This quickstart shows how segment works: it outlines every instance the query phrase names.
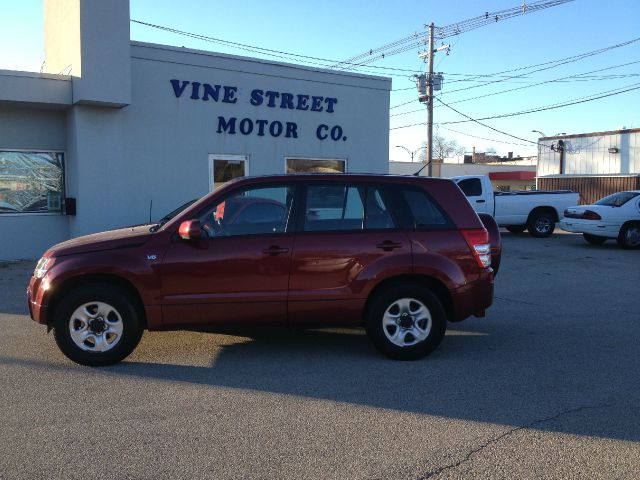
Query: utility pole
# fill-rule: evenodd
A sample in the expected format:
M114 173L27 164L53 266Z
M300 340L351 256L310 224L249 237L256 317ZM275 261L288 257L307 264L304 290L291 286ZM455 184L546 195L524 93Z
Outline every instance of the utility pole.
M426 79L424 74L416 77L420 103L427 103L427 111L428 115L427 122L428 129L427 134L427 146L426 165L428 168L428 176L432 176L433 171L432 167L433 155L433 91L442 89L442 74L434 75L434 63L433 58L436 52L446 50L446 54L449 55L450 45L444 45L434 49L434 22L429 23L429 31L428 50L419 53L419 57L428 61L428 73Z
M432 166L433 154L433 75L434 40L434 24L432 21L429 25L428 62L428 75L427 79L428 89L428 103L427 105L428 111L427 128L428 126L427 139L427 156L428 176L431 177L433 172Z

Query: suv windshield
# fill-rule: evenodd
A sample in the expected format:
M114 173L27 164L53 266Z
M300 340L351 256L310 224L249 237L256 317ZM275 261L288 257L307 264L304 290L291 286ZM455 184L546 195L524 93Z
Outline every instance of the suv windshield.
M197 199L192 199L174 210L167 214L159 220L157 224L151 227L150 231L155 232L161 227L168 222L177 215L197 201Z
M640 193L636 192L619 192L603 198L595 203L595 205L601 205L606 206L619 207L626 203L633 198L639 195Z

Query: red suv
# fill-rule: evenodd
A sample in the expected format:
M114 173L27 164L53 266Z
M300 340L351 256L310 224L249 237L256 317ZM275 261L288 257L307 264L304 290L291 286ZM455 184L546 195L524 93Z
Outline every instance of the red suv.
M164 223L122 229L76 238L50 248L38 263L27 291L31 319L54 330L56 342L64 354L77 363L94 366L116 363L132 353L145 330L212 330L245 325L307 327L334 326L364 326L375 346L388 356L400 359L416 359L431 353L442 341L448 321L460 321L472 315L481 316L492 303L494 270L500 258L500 236L494 222L485 227L457 186L450 180L416 177L323 174L319 175L282 175L237 179L194 203Z

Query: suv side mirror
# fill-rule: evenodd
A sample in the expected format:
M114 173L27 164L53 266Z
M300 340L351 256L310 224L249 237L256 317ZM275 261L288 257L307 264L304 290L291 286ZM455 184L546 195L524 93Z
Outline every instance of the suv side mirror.
M199 220L195 219L196 220L190 220L184 221L180 224L178 232L180 236L183 240L200 240L202 237L202 232L201 225Z

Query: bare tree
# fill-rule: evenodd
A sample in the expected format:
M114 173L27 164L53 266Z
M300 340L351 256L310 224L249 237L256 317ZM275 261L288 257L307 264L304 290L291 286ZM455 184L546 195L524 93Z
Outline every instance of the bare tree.
M433 152L432 157L434 162L441 161L446 157L450 157L456 155L462 155L465 151L465 147L458 144L456 140L449 140L436 132L433 136ZM426 150L422 150L418 159L422 162L426 162ZM422 142L425 147L427 142Z

